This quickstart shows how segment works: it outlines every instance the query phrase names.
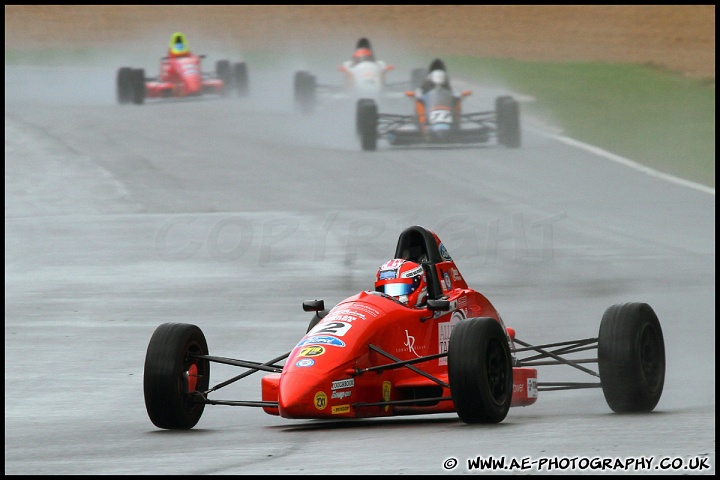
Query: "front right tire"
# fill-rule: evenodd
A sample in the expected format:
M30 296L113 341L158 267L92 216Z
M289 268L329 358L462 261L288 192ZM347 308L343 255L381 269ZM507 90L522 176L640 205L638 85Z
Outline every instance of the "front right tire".
M605 312L601 321L598 340L598 366L603 393L610 408L616 413L639 412L648 412L653 410L659 401L663 389L666 365L663 333L657 315L647 303L626 303L611 306Z
M378 110L377 103L371 99L361 99L357 102L356 109L356 128L360 136L362 150L367 151L373 151L377 149L377 140Z
M519 103L511 96L501 96L496 98L496 111L497 133L497 140L499 144L511 148L516 148L520 147L521 141L519 113Z

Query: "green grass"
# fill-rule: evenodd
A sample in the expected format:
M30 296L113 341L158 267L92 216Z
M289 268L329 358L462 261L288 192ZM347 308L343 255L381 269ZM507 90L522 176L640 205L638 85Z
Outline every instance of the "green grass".
M563 130L565 135L599 147L655 169L693 181L715 187L715 82L688 78L648 66L587 63L543 63L463 57L445 57L449 72L475 82L498 85L535 98L535 102L522 104L523 112L550 120Z
M444 56L451 77L462 77L472 82L492 86L501 86L517 93L534 97L535 101L521 104L521 115L529 115L548 122L562 129L565 135L593 145L661 171L709 186L715 187L715 79L705 80L693 79L645 65L607 64L578 62L556 63L529 62L506 59L482 59L464 56ZM24 63L57 65L90 63L105 55L101 49L78 49L70 51L5 52L5 64ZM252 70L283 61L278 54L251 53L246 59ZM147 56L146 52L133 52L138 58L132 57L136 63ZM318 53L318 59L329 60ZM412 65L423 66L425 61Z

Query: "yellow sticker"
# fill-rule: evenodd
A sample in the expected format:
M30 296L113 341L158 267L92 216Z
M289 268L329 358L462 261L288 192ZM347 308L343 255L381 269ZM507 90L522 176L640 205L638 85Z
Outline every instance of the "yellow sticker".
M300 349L299 356L305 357L309 357L318 356L324 354L326 350L323 346L310 346Z
M327 395L323 392L321 391L316 393L314 399L315 407L319 410L323 410L327 405Z
M389 401L391 397L391 382L389 381L384 381L382 385L382 395L383 401ZM385 406L385 408L386 413L389 409L389 405Z
M340 405L338 406L333 406L332 409L332 414L339 414L351 412L350 411L351 408L350 405Z

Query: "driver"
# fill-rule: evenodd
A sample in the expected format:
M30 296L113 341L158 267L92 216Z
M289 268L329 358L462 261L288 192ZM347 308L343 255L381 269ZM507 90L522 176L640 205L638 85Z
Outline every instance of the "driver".
M365 61L375 61L375 58L371 48L369 40L366 38L361 38L357 43L355 52L353 53L352 63L355 64Z
M169 44L168 56L172 58L173 57L180 57L189 56L190 53L187 40L184 34L180 32L176 32L172 34Z
M435 59L430 64L426 78L421 87L422 94L426 93L430 90L438 86L451 90L449 79L445 65L443 61L439 59Z
M427 295L427 285L425 275L422 266L414 262L403 259L393 259L380 266L376 276L375 287L375 291L383 293L393 297L409 307L420 307L425 304Z

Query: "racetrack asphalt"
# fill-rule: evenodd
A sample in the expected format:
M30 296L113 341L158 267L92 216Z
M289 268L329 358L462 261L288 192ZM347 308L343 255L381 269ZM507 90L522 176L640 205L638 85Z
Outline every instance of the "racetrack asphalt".
M478 456L533 461L528 469L498 470L494 473L715 473L715 191L661 176L555 134L523 117L523 147L392 148L381 142L376 152L363 152L355 135L353 104L343 99L325 99L313 116L301 116L292 111L292 73L301 67L291 63L262 72L250 66L251 97L116 105L113 67L5 67L5 474L417 474L480 473L467 463ZM662 399L652 414L612 414L600 390L543 392L535 405L511 410L504 423L469 427L452 414L346 422L323 422L274 418L255 408L209 406L195 429L183 433L155 429L144 410L142 383L144 355L154 328L165 322L195 323L205 332L211 354L264 361L290 350L304 334L310 316L301 309L302 301L322 297L329 306L372 285L377 267L392 257L400 231L414 223L436 230L471 286L485 294L522 340L539 343L596 336L604 309L619 302L649 302L661 319L667 352L667 372ZM259 400L260 378L251 377L229 387L228 397ZM573 458L627 461L628 468L564 469ZM466 109L486 109L499 92L476 89ZM380 104L383 111L407 112L407 98ZM710 468L699 470L663 469L671 460L688 468L699 460ZM563 370L540 370L540 380L567 379ZM647 468L635 468L631 461L652 458ZM216 381L231 371L219 366Z

